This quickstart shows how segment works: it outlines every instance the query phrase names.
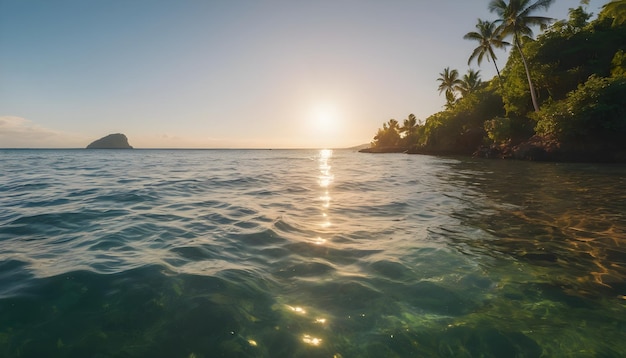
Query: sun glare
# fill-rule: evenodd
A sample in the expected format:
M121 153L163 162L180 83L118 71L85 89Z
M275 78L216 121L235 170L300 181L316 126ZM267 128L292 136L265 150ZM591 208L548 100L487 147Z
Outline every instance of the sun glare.
M350 134L346 132L347 112L337 102L330 100L309 101L307 106L303 108L303 115L300 128L303 141L311 142L313 147L326 148L341 147L346 141Z
M319 103L313 107L311 111L310 118L311 125L314 130L319 133L332 133L336 128L340 119L339 109L332 103Z

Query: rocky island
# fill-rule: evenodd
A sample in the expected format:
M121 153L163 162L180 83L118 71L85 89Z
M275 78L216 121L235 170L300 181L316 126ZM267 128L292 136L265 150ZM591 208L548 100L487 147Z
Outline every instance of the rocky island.
M93 142L86 147L86 149L134 149L129 143L127 137L123 134L117 133L115 134L110 134Z

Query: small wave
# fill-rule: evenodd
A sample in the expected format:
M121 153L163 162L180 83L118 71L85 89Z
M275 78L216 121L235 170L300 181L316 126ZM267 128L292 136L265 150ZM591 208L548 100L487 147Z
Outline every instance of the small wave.
M19 260L11 259L4 261L0 261L0 299L7 298L19 295L27 289L33 284L32 279L32 274L29 272L27 263Z
M264 230L257 232L245 234L239 233L233 233L229 235L232 240L242 244L249 247L263 247L279 245L289 241L283 237L278 233L271 229L264 229Z
M369 265L374 272L378 275L391 279L400 281L408 278L412 277L412 273L410 269L401 263L387 260L379 260L374 262Z
M12 168L0 176L3 209L0 218L0 356L222 356L428 356L481 355L505 356L574 355L585 350L607 356L623 356L626 349L617 327L624 326L624 230L621 168L609 176L598 176L595 169L567 165L549 166L459 160L422 156L371 156L339 151L322 166L315 151L144 151L122 153L48 151L38 156L3 154L3 167ZM328 171L333 183L319 183L320 170Z
M274 272L273 274L281 278L304 277L312 277L317 279L321 279L330 274L336 271L336 268L328 262L312 261L307 262L298 263L282 267Z
M12 195L21 194L30 194L34 191L42 191L49 188L53 187L53 183L20 183L17 182L13 183L8 183L0 186L0 192L5 192Z

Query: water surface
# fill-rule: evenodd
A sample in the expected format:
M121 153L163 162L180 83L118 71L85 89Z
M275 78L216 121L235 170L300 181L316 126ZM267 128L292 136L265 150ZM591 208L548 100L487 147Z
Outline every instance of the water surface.
M120 151L47 150L0 150L0 357L538 357L573 356L620 357L626 355L626 173L626 166L495 161L408 155L366 155L349 151L281 150L144 150Z

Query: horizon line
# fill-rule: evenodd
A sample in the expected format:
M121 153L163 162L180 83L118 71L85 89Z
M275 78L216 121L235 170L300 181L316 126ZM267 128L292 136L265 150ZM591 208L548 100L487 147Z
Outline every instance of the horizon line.
M90 151L107 150L119 151L146 150L323 150L327 149L336 150L346 150L355 149L369 144L356 145L358 146L333 148L331 147L300 147L302 148L294 147L248 147L250 148L242 147L239 148L235 147L209 147L205 148L191 147L187 148L183 147L145 147L135 148L137 147L129 148L95 148L73 147L58 148L50 147L0 147L0 150L86 150Z

